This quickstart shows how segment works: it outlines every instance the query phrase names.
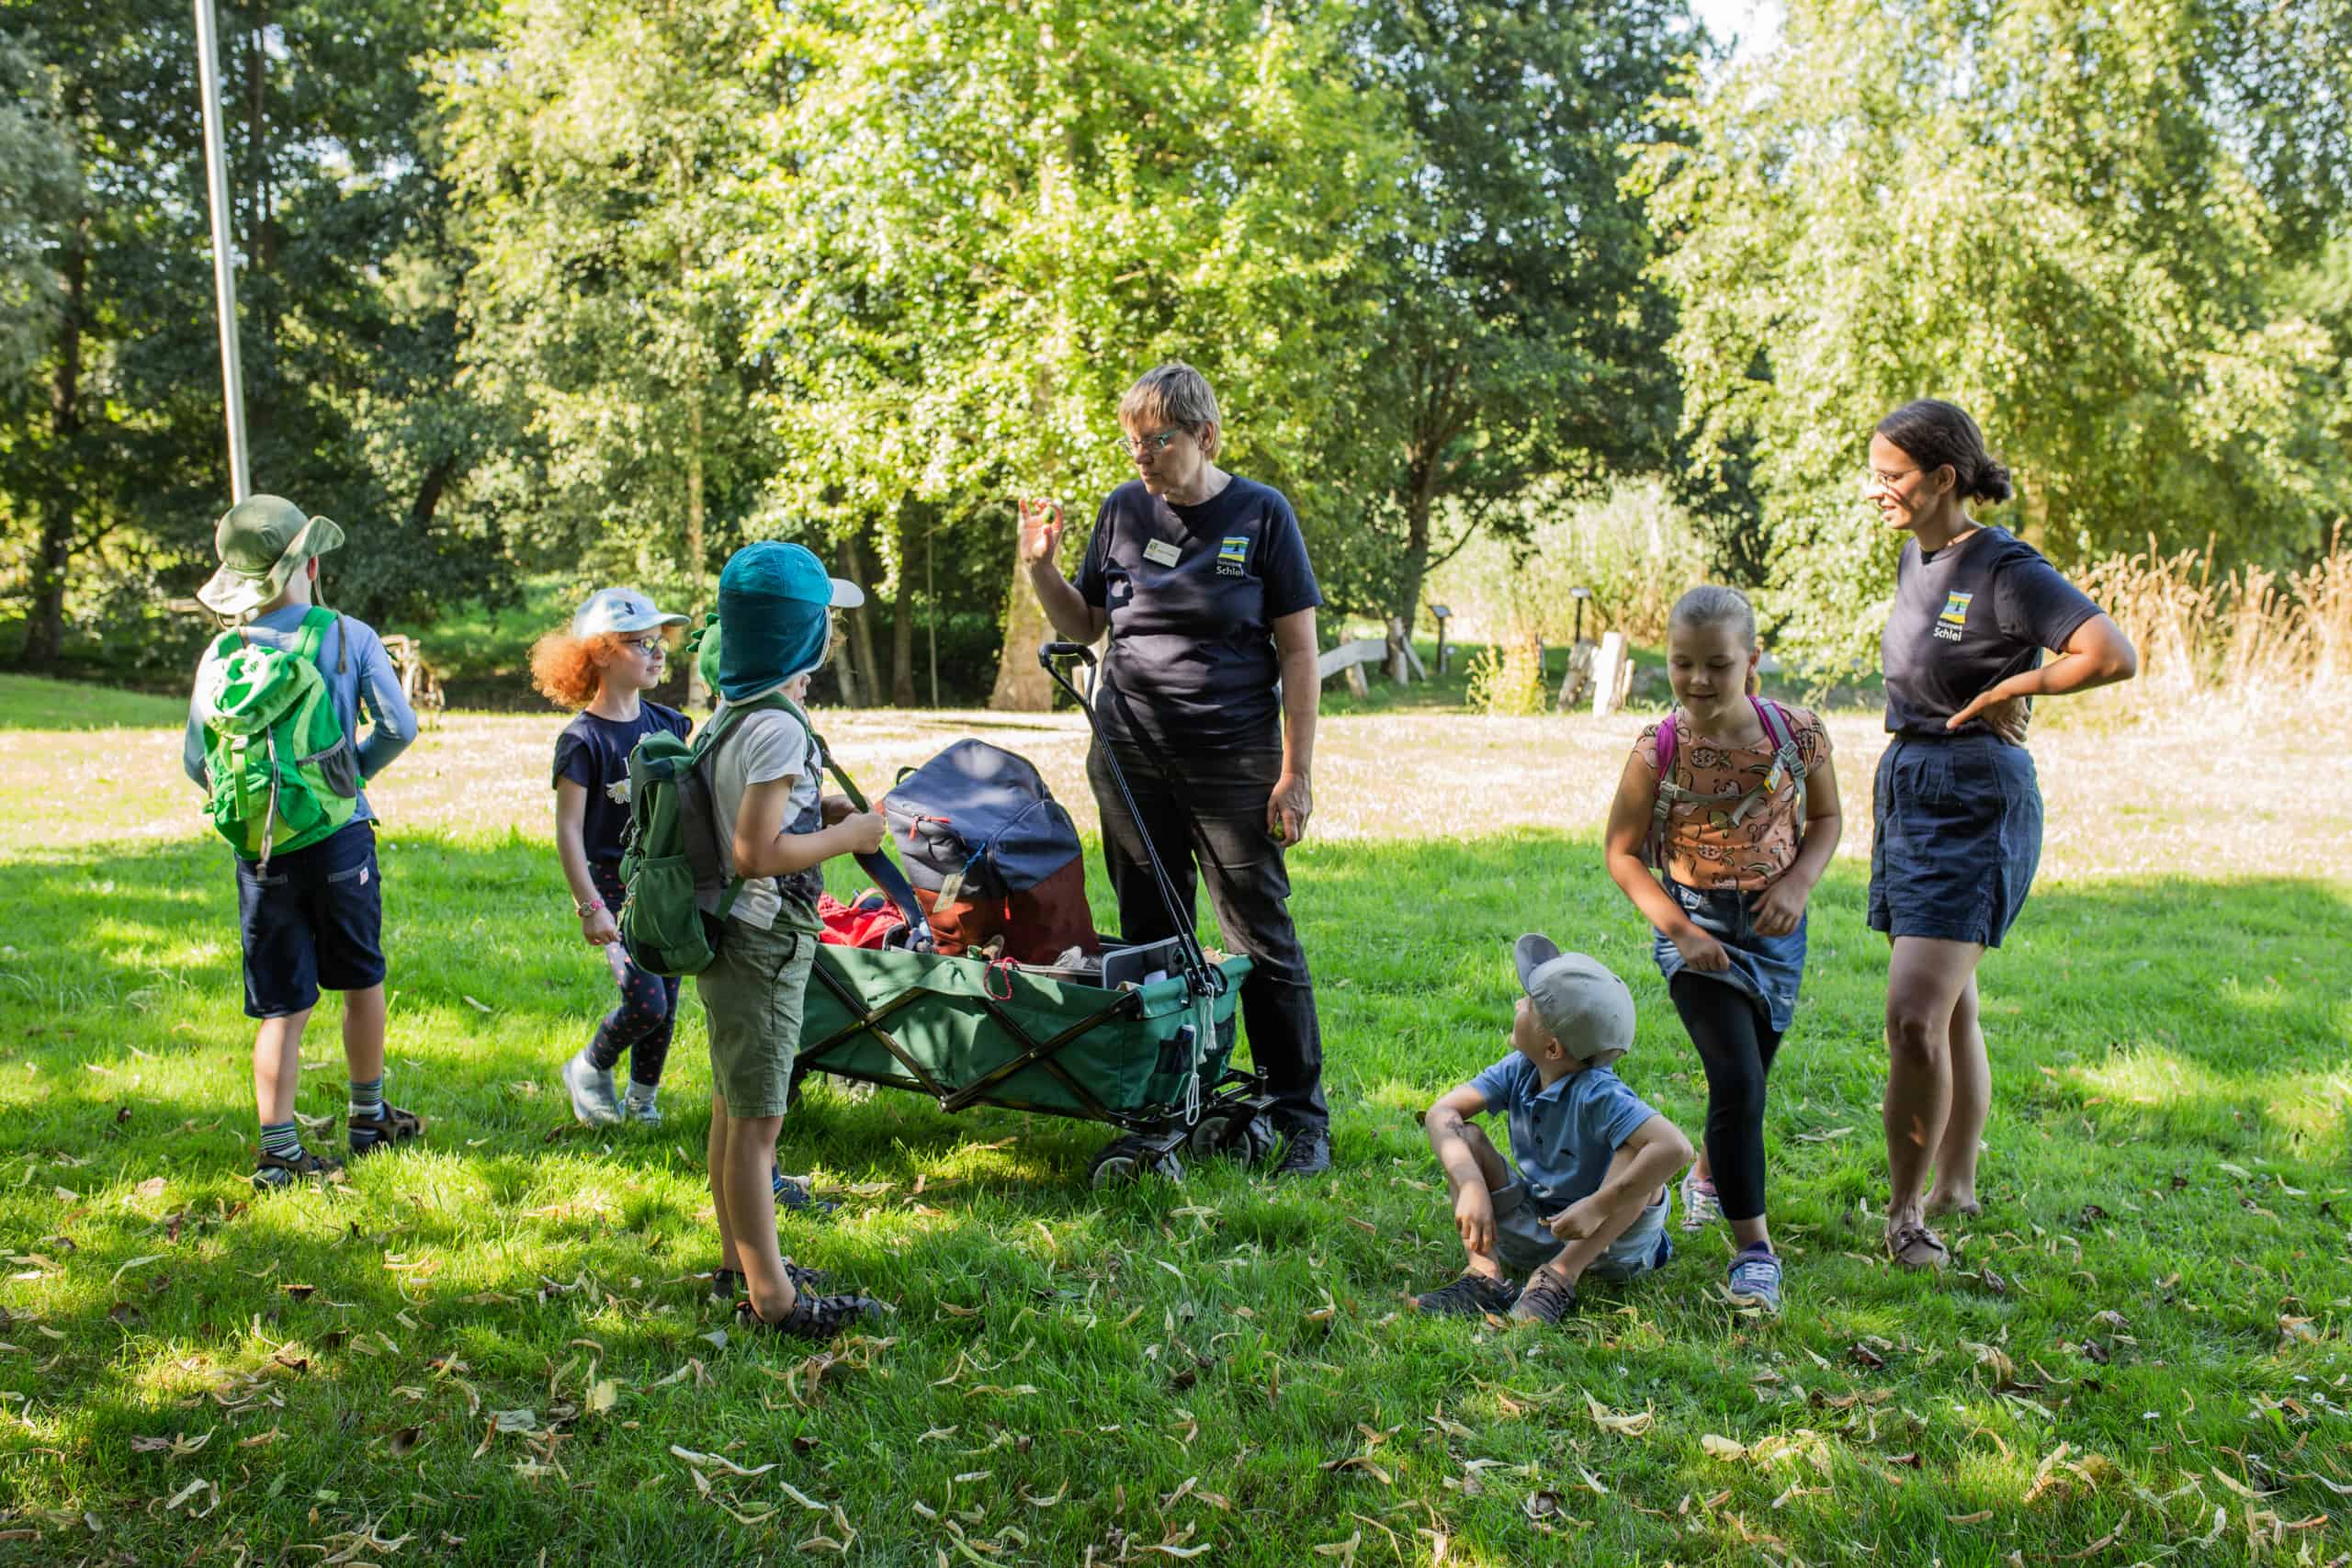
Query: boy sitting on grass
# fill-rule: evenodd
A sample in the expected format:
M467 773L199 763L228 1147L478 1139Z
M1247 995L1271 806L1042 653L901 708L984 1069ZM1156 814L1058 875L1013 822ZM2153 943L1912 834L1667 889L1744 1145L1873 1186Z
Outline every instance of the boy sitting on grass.
M1632 1044L1635 1010L1625 984L1595 958L1562 951L1544 935L1529 934L1515 944L1516 969L1522 988L1510 1035L1512 1054L1435 1102L1425 1118L1429 1137L1446 1176L1468 1263L1454 1282L1414 1299L1417 1309L1442 1314L1508 1314L1512 1320L1557 1323L1573 1302L1580 1277L1628 1280L1665 1265L1674 1251L1665 1233L1669 1181L1693 1156L1683 1133L1636 1096L1611 1068ZM1505 1114L1517 1169L1468 1119L1491 1111ZM1529 1275L1524 1288L1511 1283L1513 1274Z

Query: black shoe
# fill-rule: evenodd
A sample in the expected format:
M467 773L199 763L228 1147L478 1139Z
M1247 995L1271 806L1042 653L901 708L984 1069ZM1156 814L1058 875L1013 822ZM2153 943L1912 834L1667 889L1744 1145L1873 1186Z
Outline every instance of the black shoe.
M1273 1178L1278 1180L1295 1177L1321 1174L1331 1170L1332 1158L1328 1130L1321 1127L1300 1127L1290 1132L1283 1155L1273 1170Z
M350 1116L347 1121L351 1154L355 1159L389 1145L413 1140L422 1135L424 1125L420 1117L385 1102L372 1117Z
M856 1324L883 1311L880 1302L855 1293L822 1296L805 1292L798 1295L793 1307L783 1319L772 1322L760 1317L748 1299L736 1303L735 1321L741 1331L780 1335L813 1341L834 1338Z
M714 1300L733 1300L744 1289L744 1275L740 1271L721 1268L713 1270L709 1278L709 1295ZM828 1271L803 1268L788 1258L783 1260L785 1273L797 1292L821 1288L832 1278Z
M1520 1296L1518 1288L1506 1280L1496 1279L1474 1272L1466 1272L1447 1286L1415 1297L1412 1303L1418 1311L1433 1315L1478 1316L1490 1314L1499 1315L1510 1312Z
M808 1186L781 1173L780 1168L772 1168L772 1190L776 1208L780 1211L792 1213L809 1219L821 1219L835 1212L838 1204L815 1198Z
M1510 1314L1514 1321L1535 1322L1550 1325L1558 1324L1577 1300L1576 1287L1540 1270L1521 1292Z
M259 1190L283 1189L304 1181L327 1182L340 1178L344 1165L305 1148L291 1160L265 1152L259 1157L256 1168L251 1178L253 1185Z

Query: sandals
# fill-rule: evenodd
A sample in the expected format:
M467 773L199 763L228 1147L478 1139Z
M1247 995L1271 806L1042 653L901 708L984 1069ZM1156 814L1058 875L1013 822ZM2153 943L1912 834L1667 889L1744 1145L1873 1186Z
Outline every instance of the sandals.
M810 1292L798 1294L792 1309L781 1319L771 1322L759 1316L749 1299L738 1303L733 1314L741 1331L820 1341L834 1338L862 1321L880 1314L882 1303L856 1293L819 1296Z
M420 1136L424 1129L421 1118L408 1111L385 1103L374 1117L347 1116L347 1126L351 1155L356 1159L386 1146L413 1140Z
M719 1268L714 1269L709 1276L709 1294L712 1300L734 1300L744 1291L744 1277L741 1271ZM831 1278L829 1271L805 1268L787 1258L782 1260L786 1275L797 1292L820 1290Z
M343 1164L305 1148L296 1158L290 1160L265 1152L260 1155L256 1168L250 1179L255 1189L264 1190L287 1188L305 1181L314 1181L322 1184L341 1179L344 1168Z
M1886 1238L1887 1254L1896 1267L1913 1270L1942 1270L1951 1260L1949 1248L1938 1235L1923 1224L1913 1222L1891 1228Z

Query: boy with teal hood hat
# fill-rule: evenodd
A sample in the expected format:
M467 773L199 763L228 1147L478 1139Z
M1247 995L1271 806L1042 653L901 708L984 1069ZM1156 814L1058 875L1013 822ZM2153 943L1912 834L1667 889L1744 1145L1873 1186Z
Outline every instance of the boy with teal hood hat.
M716 626L704 628L703 667L723 699L705 732L714 738L703 758L724 884L741 879L730 904L718 887L701 896L704 908L725 925L713 962L695 976L706 1013L715 1099L707 1150L714 1212L723 1243L714 1290L745 1289L735 1314L741 1327L815 1339L832 1337L880 1308L860 1294L816 1295L805 1273L782 1258L776 1240L773 1167L798 1044L806 990L820 929L815 911L825 859L878 851L886 831L886 818L821 795L821 749L795 699L795 682L821 666L830 647L831 609L865 602L856 585L828 577L817 557L802 547L768 540L735 552L720 576Z

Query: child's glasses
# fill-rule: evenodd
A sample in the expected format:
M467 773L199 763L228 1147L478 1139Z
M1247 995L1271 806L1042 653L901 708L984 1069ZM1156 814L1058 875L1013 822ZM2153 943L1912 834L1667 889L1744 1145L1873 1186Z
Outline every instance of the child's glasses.
M646 637L623 638L624 646L634 649L645 657L658 659L663 657L667 650L666 642L659 634Z

